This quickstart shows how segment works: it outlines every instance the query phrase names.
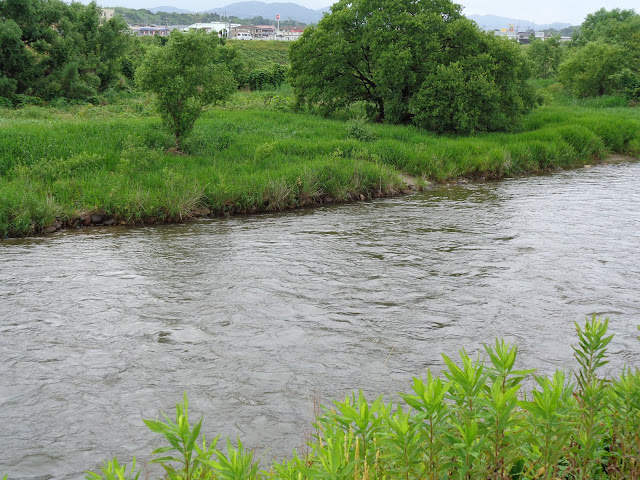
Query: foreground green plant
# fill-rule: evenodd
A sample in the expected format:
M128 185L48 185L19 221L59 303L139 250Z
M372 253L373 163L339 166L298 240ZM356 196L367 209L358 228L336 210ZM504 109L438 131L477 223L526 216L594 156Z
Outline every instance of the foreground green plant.
M253 454L245 450L240 440L238 440L238 447L234 448L228 439L226 455L216 448L219 436L214 438L208 445L204 434L199 442L202 418L193 426L189 423L188 412L189 403L185 392L183 402L176 405L176 414L175 421L163 413L164 421L152 420L143 420L149 429L164 436L169 445L153 450L152 455L162 455L170 453L170 455L155 458L149 463L159 463L164 469L168 479L173 480L219 479L224 480L251 480L257 477L258 464L253 460Z
M138 480L141 471L136 472L136 461L134 456L131 468L127 474L127 465L120 465L116 457L111 460L105 461L101 469L102 474L94 472L87 472L86 476L86 480L98 480L102 479L107 480ZM6 480L6 476L2 479Z
M606 381L598 376L598 369L607 362L607 347L614 337L608 334L608 320L592 316L583 327L575 324L579 342L573 347L579 366L575 385L568 374L558 369L552 376L532 375L536 388L524 393L522 384L534 371L516 369L517 347L498 339L493 346L484 345L487 358L473 359L462 349L459 364L445 356L445 381L428 371L426 379L414 378L412 394L400 394L406 404L384 403L381 397L370 403L360 391L319 414L315 423L316 432L307 454L273 464L269 471L259 472L257 462L238 439L237 449L227 439L226 454L216 448L217 438L209 444L199 440L202 418L194 426L189 425L187 396L176 407L176 419L144 420L151 430L163 435L169 444L154 451L154 455L171 454L152 460L163 465L168 479L283 480L367 480L458 479L463 480L640 479L640 370L625 367L619 378ZM88 479L133 479L135 464L128 475L115 459L104 466L101 474L90 473Z

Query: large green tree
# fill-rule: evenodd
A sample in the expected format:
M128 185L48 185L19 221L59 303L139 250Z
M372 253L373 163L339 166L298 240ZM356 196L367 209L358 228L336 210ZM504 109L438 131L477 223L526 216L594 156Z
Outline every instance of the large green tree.
M227 66L225 61L226 57L221 50L220 41L217 36L193 31L185 34L174 29L166 46L156 48L148 52L142 64L136 71L136 80L140 87L155 94L157 108L165 126L174 135L176 149L180 151L183 138L192 130L197 119L206 105L225 99L235 90L236 84L232 73Z
M463 86L469 101L480 98L484 106L480 108L466 101L461 106L476 120L460 123L453 119L443 131L493 130L503 128L533 106L533 95L526 83L528 75L526 64L517 48L480 30L475 24L462 16L460 6L448 0L340 0L331 7L331 12L314 27L306 29L301 39L290 48L291 72L290 78L299 102L315 105L324 113L360 101L365 101L373 118L392 123L412 122L433 129L434 123L425 110L433 107L428 100L429 92L441 92L470 78L483 87L473 91ZM506 107L505 116L510 117L508 121L483 121L483 113L490 104L490 109Z

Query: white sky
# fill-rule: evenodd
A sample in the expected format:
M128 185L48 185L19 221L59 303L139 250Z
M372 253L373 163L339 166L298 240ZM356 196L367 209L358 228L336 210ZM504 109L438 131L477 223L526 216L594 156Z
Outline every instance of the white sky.
M530 21L541 24L557 22L581 24L587 14L594 12L602 8L609 10L614 8L633 9L640 13L640 3L636 0L504 0L458 0L464 7L464 14L488 14ZM118 6L132 8L151 8L159 6L173 6L183 9L195 11L202 11L227 5L241 0L98 0L98 4L105 6ZM292 1L309 8L318 9L331 4L331 0L279 0L283 2ZM80 0L85 4L90 0ZM286 17L286 12L280 13Z

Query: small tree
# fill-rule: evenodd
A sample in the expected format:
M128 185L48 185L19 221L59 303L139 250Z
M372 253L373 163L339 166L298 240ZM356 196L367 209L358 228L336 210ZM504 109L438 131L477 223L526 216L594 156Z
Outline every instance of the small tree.
M199 32L182 33L178 31L174 31L165 47L158 47L150 52L136 72L136 81L141 88L155 94L157 107L164 125L175 137L176 150L180 151L183 138L191 132L197 119L205 106L227 98L234 90L236 85L232 74L222 60L219 51L219 40L217 36Z

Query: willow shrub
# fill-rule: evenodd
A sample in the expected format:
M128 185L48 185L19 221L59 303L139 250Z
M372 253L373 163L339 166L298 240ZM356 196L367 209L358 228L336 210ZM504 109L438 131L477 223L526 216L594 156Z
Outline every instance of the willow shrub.
M381 397L369 403L361 391L326 409L316 418L314 439L309 443L309 454L273 464L268 470L259 471L258 463L238 439L236 448L227 440L226 453L217 448L217 437L210 443L200 436L201 419L193 426L189 423L187 396L176 408L176 420L164 415L164 421L144 420L151 430L164 436L168 445L152 452L157 457L151 462L162 464L169 479L281 479L285 480L338 479L368 480L381 479L515 479L640 479L640 370L625 367L617 379L605 379L598 375L599 369L607 363L607 347L614 335L607 335L609 321L594 316L582 326L575 324L579 342L573 347L579 368L572 376L558 369L552 376L532 376L536 387L527 393L522 384L534 371L516 369L517 347L498 339L493 346L485 345L486 356L473 359L462 349L459 364L443 355L446 369L440 378L428 371L426 378L414 378L413 393L401 394L405 404L385 403ZM89 472L86 479L136 479L135 463L129 471L114 458L102 466L102 474Z

